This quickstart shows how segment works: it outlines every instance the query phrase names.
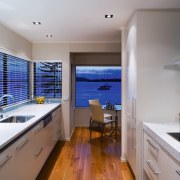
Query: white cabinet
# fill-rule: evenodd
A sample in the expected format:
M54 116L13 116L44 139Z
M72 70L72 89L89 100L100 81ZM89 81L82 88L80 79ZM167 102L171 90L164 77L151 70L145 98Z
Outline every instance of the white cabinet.
M164 163L168 161L168 157L167 156L160 146L149 136L145 133L144 134L144 169L146 172L149 178L153 180L166 180L167 178L167 163Z
M12 145L14 148L14 153L13 158L14 164L16 164L14 168L15 172L14 177L16 177L16 179L24 179L31 180L32 175L29 170L31 166L31 164L33 164L32 152L31 151L33 147L33 134L32 130L30 131L24 135Z
M59 141L61 132L60 133L60 128L61 114L61 108L56 109L52 114L52 116L54 123L54 127L55 127L54 131L54 135L55 141Z
M31 163L31 166L29 170L29 174L31 174L31 179L35 179L37 176L43 165L47 158L49 154L47 153L46 152L45 148L46 142L46 138L44 124L42 120L33 130L33 135L34 135L32 148L31 149L31 155L30 155L33 161L33 163Z
M127 55L127 90L126 94L127 104L127 116L126 114L127 122L127 159L135 175L136 169L136 124L136 101L137 83L136 85L137 77L137 71L136 53L136 37L135 39L136 33L136 29L135 27L133 31L129 31L129 36L127 43L128 50Z
M29 174L29 167L30 169L32 162L33 164L33 160L31 156L31 150L33 146L33 139L32 141L33 134L31 129L30 131L29 131L17 140L7 149L3 152L0 158L1 159L0 176L3 179L9 179L7 180L16 179L20 179L18 180L24 179L31 180L32 178L31 174Z
M9 147L9 148L4 151L4 152L0 154L0 178L4 179L13 180L14 180L14 175L15 171L14 166L15 168L16 164L13 159L14 151L12 150L15 150L11 147ZM9 173L10 172L12 173Z
M180 180L180 163L176 162L175 160L169 159L168 164L168 180Z
M21 180L31 180L36 179L37 176L56 143L59 139L60 133L60 122L61 108L57 108L49 117L49 115L32 128L23 133L20 138L11 143L11 145L0 154L0 179L6 180L12 180L16 179Z
M179 164L167 154L167 153L156 141L147 134L144 131L144 135L143 152L143 164L144 170L150 180L178 180L180 179L180 175L178 174L178 170L180 170L180 162Z

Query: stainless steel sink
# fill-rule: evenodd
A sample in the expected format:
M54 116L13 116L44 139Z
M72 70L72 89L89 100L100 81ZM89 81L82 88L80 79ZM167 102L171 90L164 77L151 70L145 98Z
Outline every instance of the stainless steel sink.
M23 123L28 121L34 117L36 116L33 115L19 115L15 116L11 116L1 121L0 122L1 123Z
M180 132L173 132L169 133L166 133L175 139L180 142Z

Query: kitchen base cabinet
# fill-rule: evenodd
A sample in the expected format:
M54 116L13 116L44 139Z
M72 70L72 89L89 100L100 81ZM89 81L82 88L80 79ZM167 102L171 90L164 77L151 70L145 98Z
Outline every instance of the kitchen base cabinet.
M44 119L43 119L36 125L26 133L19 138L0 154L0 179L5 180L31 180L36 179L37 176L55 145L59 139L60 129L60 118L61 108L58 108L51 114Z
M14 175L16 172L14 168L17 165L14 160L14 151L13 147L9 147L9 148L4 151L4 152L0 154L0 180L1 178L3 179L14 180Z
M175 160L169 156L167 152L152 138L146 133L144 131L144 135L143 152L143 161L144 173L146 173L144 176L144 180L148 180L146 179L153 180L178 180L180 179L180 175L178 174L178 170L180 170L180 163L175 162Z
M47 158L49 154L45 152L46 140L46 133L43 122L41 122L34 130L34 137L33 146L31 150L31 158L33 159L33 163L31 163L31 167L29 171L33 176L32 180L33 178L34 180L37 176L43 165Z
M60 128L61 114L61 108L59 108L57 109L52 113L52 117L54 122L54 126L55 128L53 132L54 132L53 138L54 136L55 139L53 140L58 141L60 140Z
M180 163L176 162L175 160L169 159L168 164L168 180L180 180Z

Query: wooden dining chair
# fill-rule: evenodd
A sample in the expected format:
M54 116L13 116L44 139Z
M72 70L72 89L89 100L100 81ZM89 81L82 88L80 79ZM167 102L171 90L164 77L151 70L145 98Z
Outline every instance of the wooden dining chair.
M91 140L92 131L95 130L101 132L101 137L103 142L103 137L105 134L105 125L114 123L114 124L116 123L115 120L109 119L104 116L103 110L101 105L97 104L96 104L90 100L89 101L90 108L91 114L90 123L89 127L90 133L90 142ZM98 127L95 128L94 125L95 123L98 124Z

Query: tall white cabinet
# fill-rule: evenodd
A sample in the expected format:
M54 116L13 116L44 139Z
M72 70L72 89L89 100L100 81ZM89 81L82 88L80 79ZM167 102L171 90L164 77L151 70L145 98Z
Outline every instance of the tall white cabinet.
M180 11L142 11L137 11L128 24L126 32L127 34L127 38L125 42L126 59L126 115L127 145L126 157L135 175L138 180L142 180L142 163L143 165L142 156L142 122L145 121L151 122L162 121L174 121L178 120L178 116L180 104L180 72L168 70L164 68L167 63L176 57L180 56L180 38L179 34L180 30Z
M135 22L136 24L135 18L133 21L132 19L131 26L135 27L133 29L129 29L128 33L129 35L127 41L127 73L126 71L127 77L127 117L126 115L127 121L127 154L128 160L130 164L133 171L134 173L136 170L136 164L135 166L136 160L136 80L137 76L136 75L137 71L136 60L136 31Z

